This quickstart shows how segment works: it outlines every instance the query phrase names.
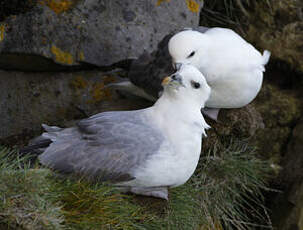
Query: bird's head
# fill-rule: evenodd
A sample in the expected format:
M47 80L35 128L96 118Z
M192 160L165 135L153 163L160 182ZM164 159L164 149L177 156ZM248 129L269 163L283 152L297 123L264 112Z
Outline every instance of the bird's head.
M207 41L206 43L207 38L201 33L197 31L188 30L182 31L174 35L169 41L168 46L169 52L172 58L174 69L178 70L182 64L189 64L194 66L200 69L200 64L201 56L206 52L205 48Z
M205 78L201 72L198 69L191 65L182 65L178 71L170 76L163 79L162 84L164 90L164 94L168 95L171 97L181 99L184 103L193 104L199 106L200 108L204 107L205 103L208 99L210 95L211 89L207 83Z

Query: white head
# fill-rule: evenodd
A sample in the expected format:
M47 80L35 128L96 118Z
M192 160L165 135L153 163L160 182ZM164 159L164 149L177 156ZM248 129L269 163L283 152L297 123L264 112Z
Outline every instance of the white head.
M197 31L187 30L178 33L173 36L169 41L168 46L169 52L172 58L174 67L177 69L179 68L181 64L190 64L200 69L200 59L202 55L206 52L208 41L207 37L202 33Z
M168 77L164 78L162 85L164 88L163 96L166 95L174 99L178 99L184 103L196 106L200 109L200 108L204 107L205 103L208 99L210 95L211 89L207 83L205 78L201 72L198 69L191 65L182 65L179 70L175 73Z

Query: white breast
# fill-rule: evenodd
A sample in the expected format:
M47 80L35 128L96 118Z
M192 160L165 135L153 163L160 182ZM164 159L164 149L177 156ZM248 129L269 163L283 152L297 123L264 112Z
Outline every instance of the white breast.
M136 179L123 184L132 187L157 187L161 186L174 187L185 183L191 176L194 172L198 162L200 154L202 141L202 135L209 126L207 125L196 104L183 102L175 104L179 102L172 103L168 95L163 95L153 107L146 111L146 116L152 126L160 130L163 135L163 141L158 150L154 153L141 165L134 169L133 174Z
M129 186L142 187L167 186L172 187L178 186L185 183L191 176L193 174L198 163L201 149L202 138L201 131L196 128L183 127L187 125L179 125L173 130L168 130L167 134L170 138L162 144L158 152L153 155L146 163L138 168L135 172L136 179L129 184Z

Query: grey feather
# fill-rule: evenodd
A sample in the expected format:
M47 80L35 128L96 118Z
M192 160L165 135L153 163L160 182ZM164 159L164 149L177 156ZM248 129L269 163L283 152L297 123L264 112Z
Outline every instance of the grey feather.
M149 156L156 153L162 142L163 138L160 132L147 124L146 119L141 110L136 111L110 112L101 113L80 121L77 126L52 132L52 131L44 133L43 136L52 138L53 142L39 158L41 163L53 169L63 173L75 173L87 176L92 180L117 182L128 181L134 179L132 172L139 166L142 166Z

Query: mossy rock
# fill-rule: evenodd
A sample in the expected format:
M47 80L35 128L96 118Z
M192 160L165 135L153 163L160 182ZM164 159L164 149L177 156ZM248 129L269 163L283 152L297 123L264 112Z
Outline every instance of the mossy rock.
M285 154L286 147L289 141L293 127L296 123L300 117L301 113L302 104L300 100L290 91L284 91L273 85L265 83L260 93L257 98L253 104L261 115L263 119L264 125L264 129L259 129L256 133L256 143L259 149L261 155L267 158L271 158L275 163L280 162L281 156Z
M272 58L282 60L290 65L293 69L297 69L297 71L303 72L303 28L302 15L299 14L302 11L303 5L301 1L293 0L272 0L268 1L256 1L254 4L254 10L250 14L248 21L248 28L246 32L246 37L249 41L254 43L257 47L270 50L272 53Z
M173 31L186 27L194 27L198 25L200 8L202 4L200 0L148 1L133 1L129 0L117 1L104 1L92 0L88 1L70 0L37 0L35 5L24 14L8 17L0 23L0 67L4 69L16 70L41 71L55 70L77 68L83 69L90 63L90 67L95 66L108 67L118 63L139 57L144 51L153 52L157 47L159 41L166 35ZM24 64L24 59L28 59L29 65ZM46 59L52 64L48 65Z
M115 91L110 89L107 85L118 80L123 71L112 74L99 71L63 72L32 73L14 72L0 71L0 98L4 99L0 105L0 114L1 118L0 123L1 127L0 132L0 141L9 144L18 144L26 141L41 133L41 124L44 123L52 125L66 126L68 121L84 118L97 113L106 111L139 109L151 105L147 101L139 98L131 99L127 99L118 95Z

